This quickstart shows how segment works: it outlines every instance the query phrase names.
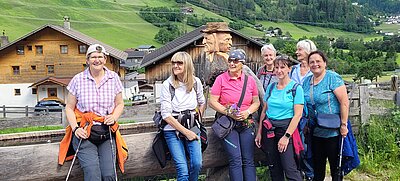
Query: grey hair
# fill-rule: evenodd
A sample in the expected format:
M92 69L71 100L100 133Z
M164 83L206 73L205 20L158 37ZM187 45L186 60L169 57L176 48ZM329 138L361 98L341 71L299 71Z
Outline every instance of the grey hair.
M261 53L262 53L266 50L268 49L272 51L276 54L277 52L273 45L268 43L268 44L263 45L263 47L261 49Z
M307 54L311 54L310 53L317 50L317 48L313 41L312 41L308 39L304 39L306 40L302 40L297 43L297 48L301 48L304 49Z

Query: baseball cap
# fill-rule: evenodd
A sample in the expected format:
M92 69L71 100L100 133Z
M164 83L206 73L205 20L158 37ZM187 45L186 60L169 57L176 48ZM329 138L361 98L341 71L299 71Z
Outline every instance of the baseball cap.
M232 50L229 54L229 56L228 60L239 60L241 62L245 62L246 60L246 55L244 51L245 50L239 49L234 49L236 50Z
M87 50L86 54L86 58L90 53L95 52L100 52L106 55L109 55L109 53L107 53L105 48L102 45L98 44L92 44L92 46L91 44Z

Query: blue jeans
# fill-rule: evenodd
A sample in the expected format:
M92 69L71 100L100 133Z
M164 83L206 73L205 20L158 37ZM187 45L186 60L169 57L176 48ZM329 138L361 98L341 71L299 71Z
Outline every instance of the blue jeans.
M178 138L175 131L164 131L164 136L171 154L174 161L177 172L177 181L197 181L202 166L202 162L201 143L199 140L189 141L184 138ZM185 149L186 149L190 159L190 166L188 170L188 167L187 161L185 153Z
M244 181L242 180L251 181L256 181L256 172L254 162L254 140L255 136L253 127L249 128L245 126L242 126L242 122L236 122L236 125L232 131L227 135L223 141L224 143L223 145L225 150L228 154L229 162L229 173L231 181Z
M79 160L80 165L84 172L84 180L87 181L99 181L97 180L110 181L115 180L115 175L114 170L116 166L113 163L113 157L116 152L115 149L116 148L114 135L113 144L114 151L112 153L110 140L107 140L97 146L88 140L83 139L78 152L77 157ZM73 147L76 152L79 143L79 139L73 134L72 143Z

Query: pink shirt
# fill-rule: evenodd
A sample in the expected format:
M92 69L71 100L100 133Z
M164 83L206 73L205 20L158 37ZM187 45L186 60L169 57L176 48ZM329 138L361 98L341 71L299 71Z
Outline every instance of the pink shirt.
M220 96L218 102L226 107L234 103L238 103L241 95L244 82L244 78L245 76L243 72L239 78L235 79L232 79L229 75L228 71L227 71L217 77L211 89L211 94L216 96ZM258 90L254 79L250 76L248 76L247 86L243 101L240 110L244 111L248 109L252 103L252 99L254 96L258 96Z
M67 89L70 93L76 97L77 101L77 109L82 112L93 112L100 116L104 116L113 112L115 105L115 98L118 93L122 92L123 87L118 75L114 72L104 67L105 71L105 74L98 87L96 85L94 78L91 76L88 68L82 72L74 76L67 87Z

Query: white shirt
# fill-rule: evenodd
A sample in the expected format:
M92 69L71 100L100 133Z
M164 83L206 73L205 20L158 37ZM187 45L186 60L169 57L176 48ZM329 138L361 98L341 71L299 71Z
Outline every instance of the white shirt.
M186 86L181 82L179 82L179 87L175 89L175 95L171 102L171 95L169 86L173 84L172 81L172 77L170 77L164 81L162 86L160 98L161 106L161 113L163 120L170 116L173 116L172 111L178 112L186 110L192 110L197 108L195 107L205 104L205 98L203 94L203 87L199 78L195 77L197 86L197 96L194 87L191 92L188 93L186 90ZM172 126L168 125L163 130L176 130Z

